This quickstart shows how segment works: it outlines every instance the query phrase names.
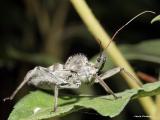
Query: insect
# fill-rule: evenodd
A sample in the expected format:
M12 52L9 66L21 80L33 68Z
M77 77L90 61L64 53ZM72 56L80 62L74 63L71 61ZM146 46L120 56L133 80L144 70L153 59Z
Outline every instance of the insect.
M98 83L109 93L115 98L115 99L120 98L114 94L114 93L109 87L103 80L104 80L122 71L125 71L128 75L134 79L134 77L128 72L122 68L118 67L112 69L101 74L98 73L102 70L102 69L106 61L106 55L104 51L102 51L97 58L95 63L89 61L85 55L81 54L77 54L70 57L67 60L64 64L58 63L52 65L47 68L39 66L36 67L28 72L25 77L23 81L13 93L10 97L4 99L4 101L10 99L8 100L12 100L20 89L27 83L35 86L38 88L49 90L53 90L54 92L54 111L56 111L57 110L58 96L59 89L75 89L79 88L82 84L89 83ZM113 40L117 33L121 30L133 20L139 16L147 12L154 13L150 11L144 11L133 18L119 29L114 35L108 44L107 45L106 49L107 48Z

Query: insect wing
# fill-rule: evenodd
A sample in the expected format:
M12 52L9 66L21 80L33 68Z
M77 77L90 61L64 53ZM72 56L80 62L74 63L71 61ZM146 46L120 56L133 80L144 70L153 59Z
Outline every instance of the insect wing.
M52 88L56 85L64 84L67 84L67 82L63 79L57 76L59 75L55 72L57 71L52 71L47 68L41 67L35 67L34 69L28 72L25 78L30 79L28 83L33 85L39 88L46 89L54 89Z

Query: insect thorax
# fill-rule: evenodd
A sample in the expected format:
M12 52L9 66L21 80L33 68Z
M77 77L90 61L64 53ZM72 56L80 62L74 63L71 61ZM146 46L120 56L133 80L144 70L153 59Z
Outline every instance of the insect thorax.
M87 83L92 82L94 76L98 71L99 70L95 68L93 63L88 61L87 57L85 55L81 54L79 54L69 57L65 64L65 69L68 69L76 73L77 73L78 77L81 82Z
M82 54L78 54L74 55L68 58L64 66L66 68L64 69L77 70L81 68L81 67L86 65L88 62L88 60L86 56Z

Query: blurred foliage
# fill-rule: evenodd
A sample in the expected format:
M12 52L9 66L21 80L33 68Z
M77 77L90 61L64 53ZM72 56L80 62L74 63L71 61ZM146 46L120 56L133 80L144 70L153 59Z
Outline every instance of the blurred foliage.
M0 23L0 71L1 85L0 89L2 98L7 96L12 93L12 92L23 78L26 72L36 65L48 66L56 62L64 62L70 55L81 52L85 54L90 58L96 55L100 50L100 48L86 28L73 8L70 4L68 0L22 0L24 1L16 0L15 1L9 0L0 0L0 16L1 14ZM153 25L149 24L150 18L151 16L146 15L139 18L122 31L116 38L115 41L117 43L125 57L132 63L133 63L136 70L142 70L148 74L150 74L156 78L159 70L159 45L160 47L159 38L159 22L155 22ZM139 1L139 0L130 1L126 0L122 1L110 0L87 0L87 2L96 16L109 34L113 35L115 31L127 21L138 13L139 13L145 10L152 10L159 13L160 1L156 0L149 1L143 0ZM13 106L2 103L0 111L3 115L2 119L6 119ZM105 69L113 67L112 61L108 57ZM124 87L120 81L116 81L119 87ZM100 95L104 93L96 88ZM136 108L131 108L134 112L138 108L134 106ZM133 119L133 116L128 116L128 119ZM116 86L114 83L110 86ZM22 95L24 92L22 89Z

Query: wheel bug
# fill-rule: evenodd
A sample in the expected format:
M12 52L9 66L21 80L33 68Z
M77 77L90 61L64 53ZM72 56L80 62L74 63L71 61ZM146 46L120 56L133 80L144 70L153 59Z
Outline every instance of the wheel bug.
M12 100L20 89L27 83L35 86L42 89L53 90L54 90L54 111L58 110L57 109L58 97L58 93L59 89L75 89L79 88L82 83L100 83L100 85L104 88L106 92L110 93L115 99L120 98L114 94L114 93L109 87L103 80L104 80L122 71L123 71L127 74L132 78L135 79L132 75L123 68L117 67L103 73L99 75L100 70L102 69L106 61L106 56L104 50L103 50L97 58L96 63L89 62L86 56L82 54L77 54L72 56L68 58L66 62L63 64L58 63L50 66L47 68L39 66L36 67L28 72L25 77L23 81L12 94L10 97L4 99L4 101L10 99L8 100ZM107 49L115 37L119 32L121 30L126 26L132 21L141 15L145 13L155 13L151 11L145 11L137 15L116 31L112 38L107 45L106 48Z

